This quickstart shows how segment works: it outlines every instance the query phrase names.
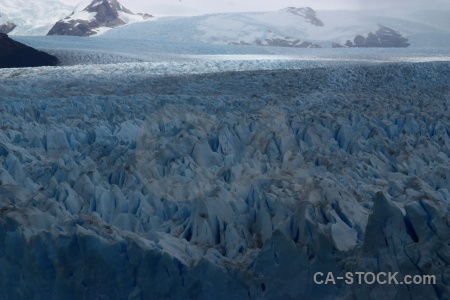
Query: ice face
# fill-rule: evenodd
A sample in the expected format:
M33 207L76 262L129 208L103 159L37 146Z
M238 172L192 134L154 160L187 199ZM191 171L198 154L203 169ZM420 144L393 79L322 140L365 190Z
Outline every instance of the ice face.
M377 64L350 64L294 62L295 68L280 70L273 66L290 65L290 61L266 62L209 60L190 63L133 63L113 65L4 70L0 71L0 267L0 286L6 298L64 298L68 295L78 298L224 298L334 298L352 295L358 298L440 297L449 293L449 204L450 144L448 62ZM397 271L404 275L433 274L438 277L436 286L315 286L311 278L316 271L333 272L338 276L348 271ZM242 65L251 67L242 72L222 72L238 70Z

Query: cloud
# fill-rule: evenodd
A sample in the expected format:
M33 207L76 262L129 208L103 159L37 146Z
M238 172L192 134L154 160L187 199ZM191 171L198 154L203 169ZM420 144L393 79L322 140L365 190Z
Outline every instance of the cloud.
M323 10L330 9L334 10L338 9L345 10L370 9L396 7L403 7L406 9L415 6L421 6L430 8L449 7L450 1L446 0L279 0L275 1L271 0L231 0L227 1L219 0L157 0L150 1L133 0L118 0L124 5L135 11L147 12L156 14L188 15L210 13L248 11L269 11L278 10L289 6L300 7L304 7L308 6L318 10Z

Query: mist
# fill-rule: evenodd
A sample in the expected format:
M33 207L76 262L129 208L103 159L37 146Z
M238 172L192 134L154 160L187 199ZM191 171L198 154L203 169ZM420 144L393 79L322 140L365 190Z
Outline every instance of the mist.
M419 6L431 9L441 8L450 9L450 3L446 0L432 0L428 1L422 0L398 0L394 1L388 0L367 1L359 0L348 0L344 1L328 0L306 0L302 1L290 0L269 1L247 0L243 1L197 0L178 0L162 1L162 0L147 2L140 0L122 0L121 3L134 11L143 11L155 14L164 15L191 15L213 13L255 11L272 11L291 6L298 7L310 7L316 10L353 10L376 9L387 9L392 8L408 10Z

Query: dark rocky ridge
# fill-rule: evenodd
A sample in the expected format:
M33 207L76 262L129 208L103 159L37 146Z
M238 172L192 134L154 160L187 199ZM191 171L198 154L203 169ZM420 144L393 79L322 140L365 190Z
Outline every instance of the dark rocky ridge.
M374 47L397 48L405 48L411 45L408 42L408 38L403 37L400 33L391 28L382 25L378 25L379 29L374 33L370 32L367 37L359 35L355 36L353 42L349 40L345 43L346 47ZM333 48L345 47L344 46L334 43Z
M143 16L141 17L145 20L153 17L153 16L147 13L137 13L137 15Z
M288 39L275 38L273 39L266 39L266 43L267 42L269 46L284 47L305 48L322 48L318 45L307 41L300 42L300 40L298 39L292 40L292 41ZM262 46L262 44L258 44L257 40L257 44Z
M95 18L91 20L78 19L74 19L69 16L64 19L57 22L46 35L59 35L82 36L89 36L97 33L96 29L100 27L108 27L113 28L127 24L119 17L119 12L135 15L133 12L123 6L116 0L93 0L90 5L86 7L83 11L90 13L95 13ZM147 14L136 14L145 19L147 19L153 16Z
M237 42L230 42L227 44L232 45L237 45L244 46L249 45L264 46L281 47L302 48L321 48L321 46L317 44L306 41L301 42L301 40L300 39L280 38L274 38L272 39L265 39L264 41L260 40L256 40L254 44L243 41Z
M10 39L6 33L0 33L0 68L32 67L45 66L54 66L58 64L58 59L54 56L48 54Z
M4 33L7 34L9 33L16 28L16 25L15 24L11 22L7 22L7 23L0 25L0 33Z
M292 14L297 15L304 18L305 20L313 25L318 26L324 26L324 23L318 18L316 13L312 8L308 7L297 8L295 7L289 7L285 10Z

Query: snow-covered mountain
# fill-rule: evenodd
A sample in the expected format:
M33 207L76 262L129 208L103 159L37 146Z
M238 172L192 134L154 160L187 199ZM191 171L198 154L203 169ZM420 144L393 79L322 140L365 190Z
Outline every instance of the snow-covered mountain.
M56 22L62 18L70 14L77 6L69 4L56 0L34 0L31 2L27 0L0 0L0 27L5 26L4 33L9 33L16 35L45 35ZM12 24L13 30L6 30L7 24Z
M53 34L74 34L86 35L98 33L113 27L145 20L151 17L151 15L139 13L135 14L123 6L116 0L86 0L80 1L58 0L34 0L31 5L29 1L23 0L2 0L0 3L0 32L9 33L13 35L46 35L51 29Z
M83 9L78 11L74 11L71 15L66 17L55 24L48 33L48 35L62 35L85 36L94 35L109 29L130 23L142 21L151 17L149 14L135 14L123 6L116 0L93 0L90 4Z
M32 8L23 0L5 0L0 2L0 31L5 32L11 31L12 35L44 35L48 34L67 35L101 35L108 31L105 35L110 38L163 40L185 43L200 43L230 45L251 45L314 48L320 47L345 46L349 45L348 40L353 45L395 47L411 45L413 47L450 47L450 22L448 17L450 10L447 6L440 9L415 6L401 9L379 10L342 11L322 10L318 11L308 7L290 7L276 11L260 12L226 13L187 17L164 17L152 18L153 22L139 22L151 17L147 14L135 14L115 0L102 0L84 1L75 5L66 0L35 0ZM384 37L378 36L377 31L389 36L390 43L383 44ZM368 43L355 41L356 36L370 38ZM373 43L374 35L378 42ZM128 26L120 25L135 23Z
M317 45L324 47L330 47L334 44L345 45L348 39L353 43L356 36L368 37L370 33L389 28L391 36L397 35L399 41L406 38L411 45L415 47L433 46L446 47L450 46L450 26L446 26L448 22L443 18L433 19L433 11L421 14L419 10L405 13L374 11L315 11L310 8L289 8L271 12L237 13L228 13L179 18L161 18L153 22L142 23L115 29L107 33L105 37L148 39L162 39L184 43L196 43L246 45L263 45L309 47ZM441 11L435 14L442 15Z

